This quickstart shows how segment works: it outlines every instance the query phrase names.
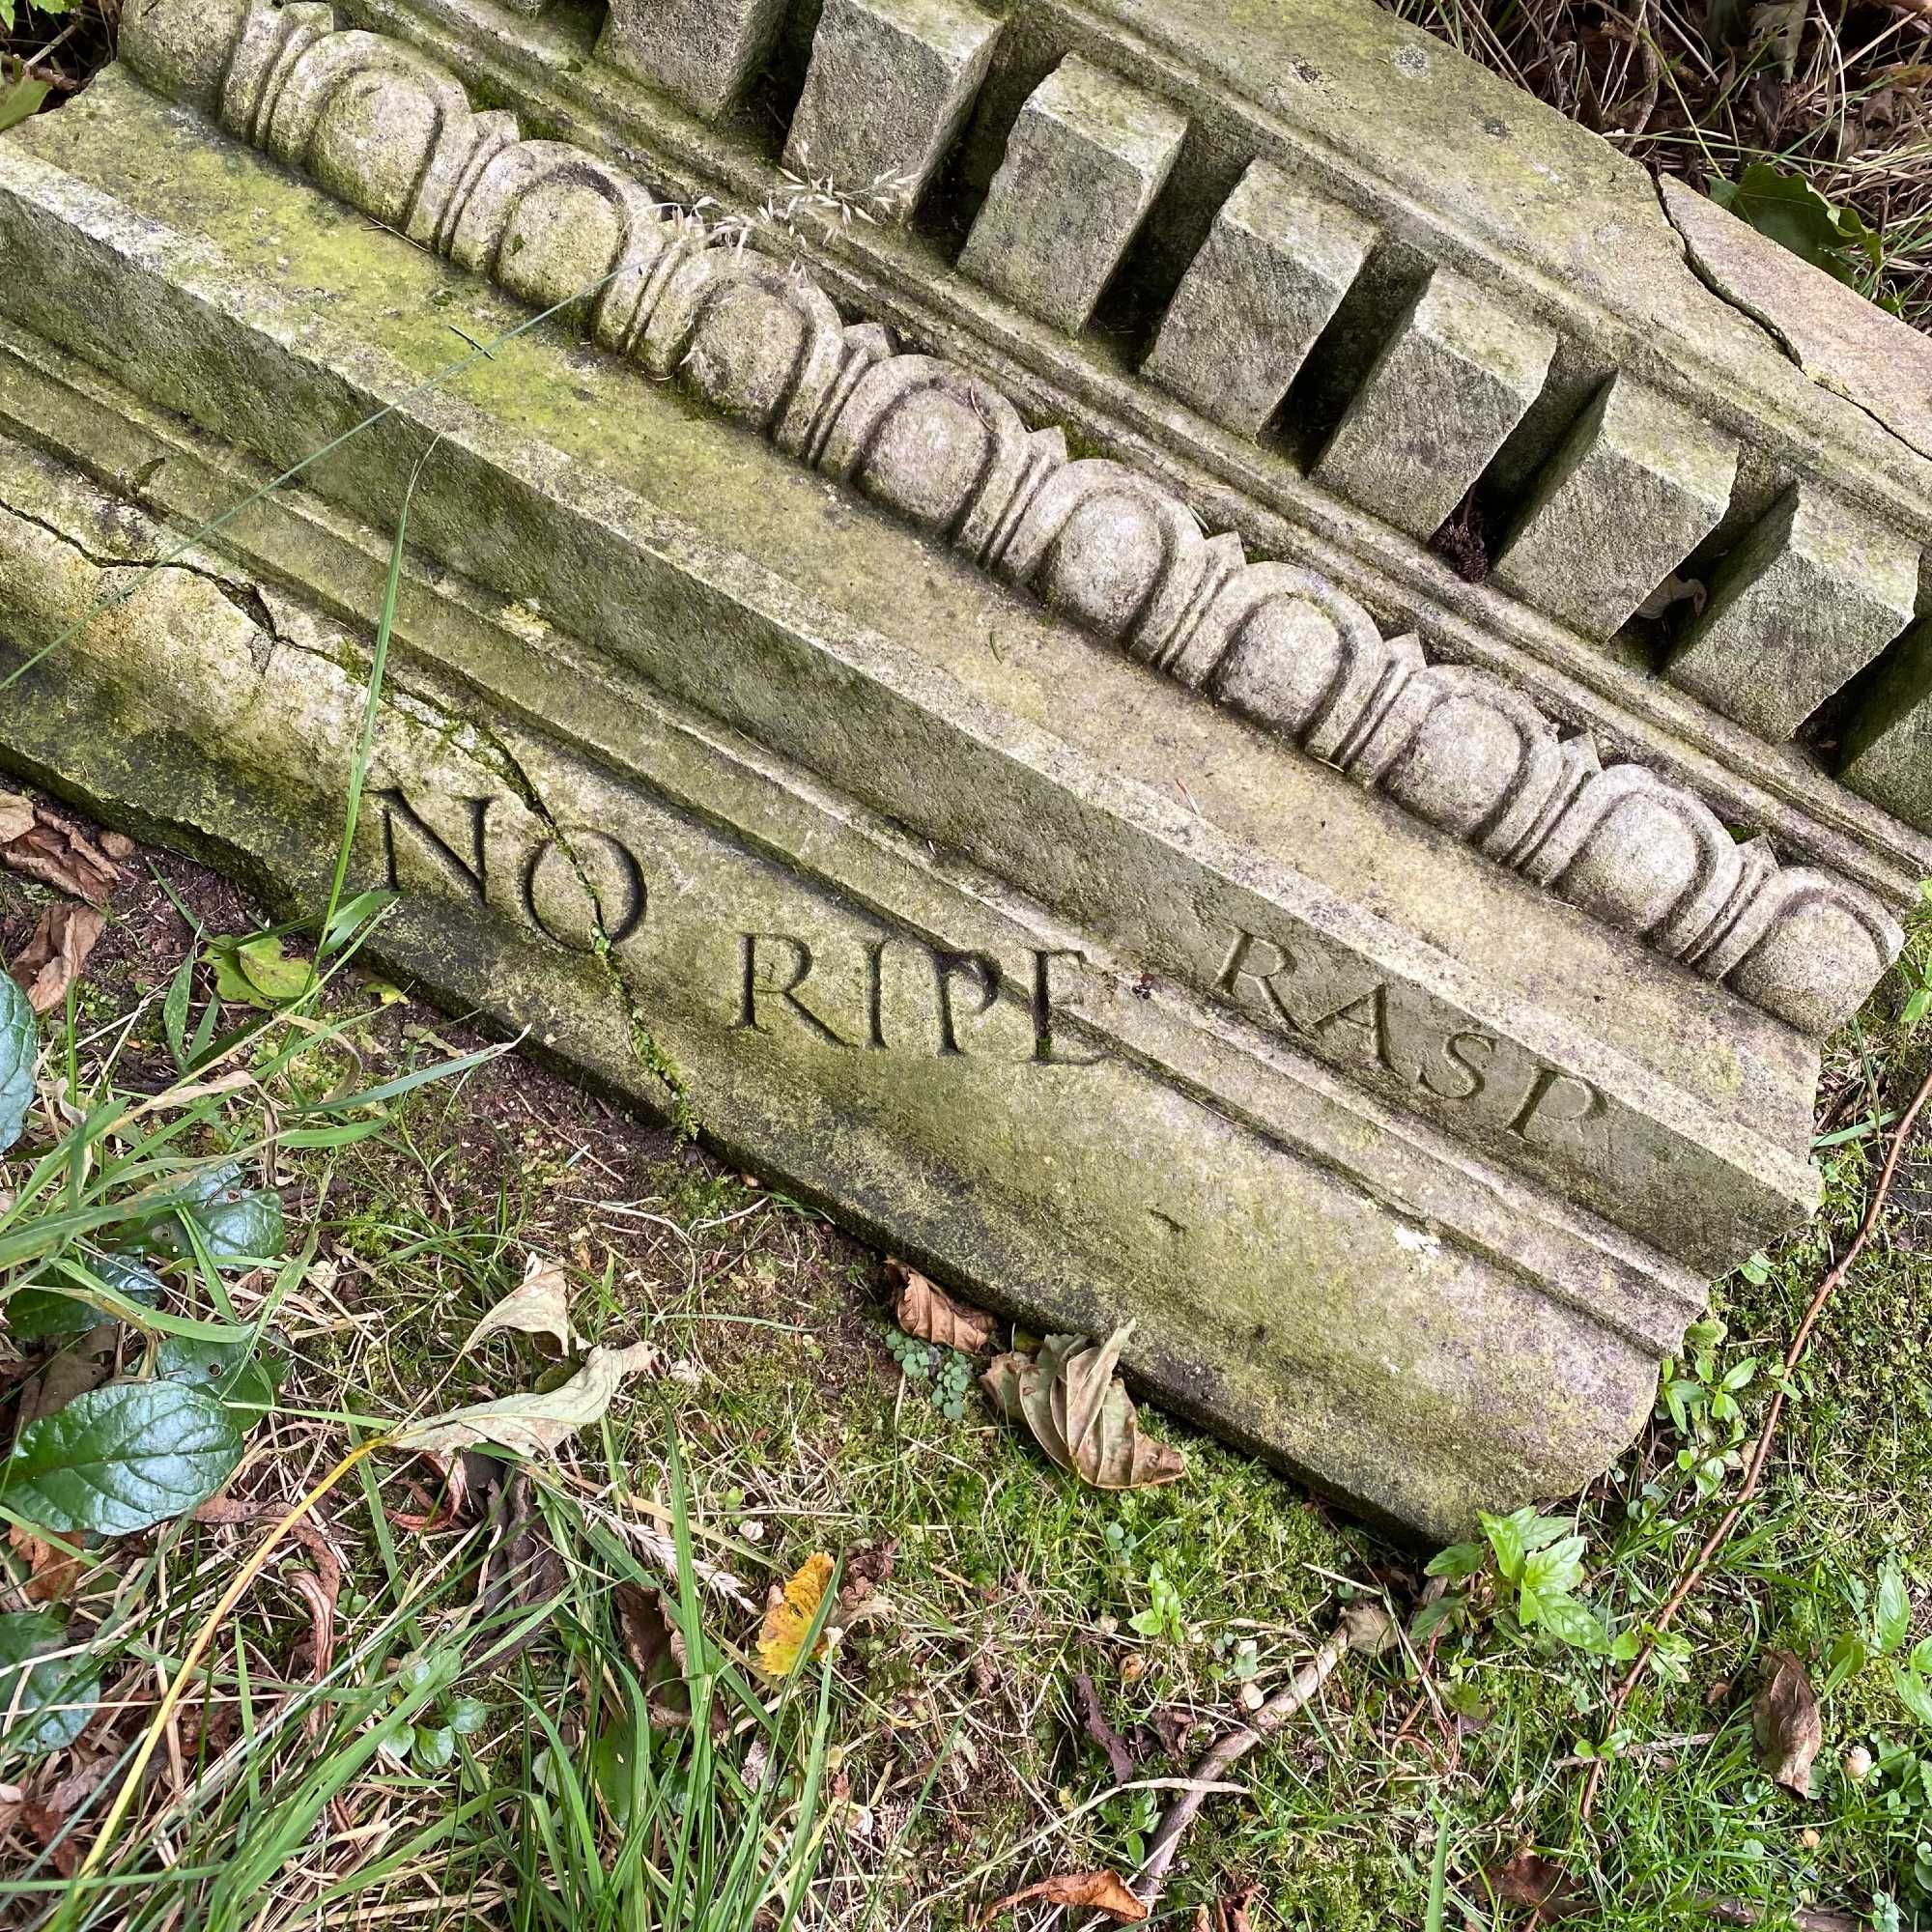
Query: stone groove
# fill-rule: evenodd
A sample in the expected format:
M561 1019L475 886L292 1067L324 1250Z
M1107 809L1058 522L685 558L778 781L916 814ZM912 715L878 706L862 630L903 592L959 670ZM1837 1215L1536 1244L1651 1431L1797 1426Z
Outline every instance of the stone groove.
M1521 694L1483 669L1431 662L1413 635L1385 639L1363 607L1308 571L1248 557L1237 535L1206 535L1182 500L1137 469L1107 459L1070 459L1059 429L1030 431L1007 395L957 363L895 351L877 324L845 325L825 292L794 267L717 238L594 156L564 143L522 139L510 114L473 111L456 79L404 43L340 26L327 5L208 0L131 15L122 52L138 74L379 219L540 306L584 295L582 319L596 342L697 395L1137 659L1235 709L1491 857L1796 1027L1817 1034L1854 1010L1903 942L1881 901L1848 880L1811 867L1780 867L1763 838L1739 843L1702 800L1637 764L1604 764L1588 735L1565 735Z

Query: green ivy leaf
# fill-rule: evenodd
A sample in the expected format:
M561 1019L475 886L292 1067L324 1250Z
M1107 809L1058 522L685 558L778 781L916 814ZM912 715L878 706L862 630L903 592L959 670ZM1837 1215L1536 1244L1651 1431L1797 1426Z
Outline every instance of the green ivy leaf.
M1911 1621L1911 1603L1896 1559L1888 1559L1881 1569L1875 1606L1876 1632L1880 1653L1889 1654L1900 1648L1909 1633Z
M68 1643L66 1628L53 1616L40 1612L0 1614L0 1724L11 1711L12 1720L0 1737L0 1758L15 1753L38 1757L71 1745L90 1720L101 1690L98 1665L85 1656L51 1657Z
M178 1382L155 1381L115 1383L81 1394L55 1414L39 1417L20 1431L11 1455L0 1466L0 1499L34 1525L67 1535L80 1530L123 1536L185 1513L208 1498L232 1475L242 1457L242 1434L235 1415L213 1395Z
M1857 271L1846 251L1861 251L1874 272L1883 267L1883 239L1855 213L1827 200L1802 176L1762 161L1749 165L1736 183L1716 179L1707 185L1709 197L1758 231L1807 262L1845 282L1854 282Z
M3 1303L6 1330L17 1341L85 1334L109 1318L75 1293L31 1285L21 1289ZM158 1307L164 1285L153 1270L131 1256L110 1255L87 1258L86 1266L102 1284L143 1306Z
M23 991L10 975L0 972L0 1153L12 1146L20 1134L33 1097L33 1077L38 1042L36 1018Z
M204 1389L231 1407L260 1413L271 1408L288 1364L279 1358L261 1355L254 1342L221 1343L171 1335L163 1338L156 1352L156 1373L163 1379Z

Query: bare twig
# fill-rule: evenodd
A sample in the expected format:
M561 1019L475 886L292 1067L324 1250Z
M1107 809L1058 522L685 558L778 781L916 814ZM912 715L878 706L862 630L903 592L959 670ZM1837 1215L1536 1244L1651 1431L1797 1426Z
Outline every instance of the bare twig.
M1857 1233L1843 1254L1820 1282L1786 1351L1781 1379L1768 1407L1740 1489L1726 1513L1687 1566L1652 1623L1653 1632L1611 1697L1605 1729L1612 1727L1646 1670L1656 1646L1656 1636L1671 1624L1729 1539L1757 1490L1776 1435L1785 1404L1784 1387L1805 1352L1818 1321L1832 1293L1843 1282L1875 1233L1917 1119L1932 1094L1932 1069L1928 1072L1896 1125L1881 1174ZM1601 1787L1605 1759L1592 1761L1581 1796L1580 1815L1588 1819Z
M1375 1653L1388 1641L1395 1626L1380 1605L1363 1601L1343 1611L1333 1635L1287 1685L1258 1708L1251 1721L1225 1734L1203 1754L1189 1774L1188 1787L1162 1819L1151 1842L1133 1889L1151 1910L1158 1898L1182 1838L1208 1793L1221 1786L1224 1773L1242 1756L1279 1732L1317 1693L1351 1648Z

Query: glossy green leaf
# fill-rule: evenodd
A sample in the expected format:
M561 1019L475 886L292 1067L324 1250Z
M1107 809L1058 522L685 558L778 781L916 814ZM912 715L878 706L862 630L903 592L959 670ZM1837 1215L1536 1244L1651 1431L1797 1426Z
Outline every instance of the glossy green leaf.
M1481 1569L1489 1554L1484 1546L1473 1543L1462 1543L1447 1547L1433 1557L1426 1567L1426 1575L1456 1580L1471 1576Z
M1576 1598L1565 1593L1541 1598L1537 1622L1540 1627L1562 1642L1575 1648L1602 1654L1609 1649L1609 1641L1605 1627L1595 1613Z
M1891 1675L1895 1690L1907 1709L1921 1723L1932 1725L1932 1687L1922 1675L1892 1664Z
M155 1248L172 1254L186 1253L191 1246L181 1224L191 1223L202 1239L212 1263L218 1268L243 1268L277 1259L285 1252L285 1229L280 1196L273 1190L243 1187L244 1170L241 1162L228 1162L201 1171L187 1182L188 1204L154 1227L147 1238Z
M0 1307L7 1331L17 1341L85 1334L110 1317L77 1293L36 1285L20 1289ZM161 1298L164 1285L152 1269L130 1256L111 1255L87 1258L87 1269L112 1290L144 1306L157 1307Z
M67 1630L58 1619L42 1611L0 1615L0 1762L14 1754L37 1756L70 1746L90 1720L100 1694L99 1667L84 1655L52 1656L69 1645Z
M1545 1594L1568 1594L1582 1580L1584 1541L1580 1535L1572 1535L1547 1547L1533 1551L1527 1556L1522 1573L1523 1583Z
M259 1413L271 1408L288 1364L280 1358L262 1354L253 1340L227 1344L170 1335L162 1340L156 1352L156 1373L164 1379L206 1390L230 1406Z
M187 1512L215 1492L233 1473L242 1456L242 1431L234 1413L211 1393L177 1382L158 1380L112 1384L81 1394L55 1414L39 1417L21 1430L10 1457L0 1466L0 1501L39 1527L61 1533L128 1534Z
M0 972L0 1152L11 1147L20 1134L33 1097L33 1079L38 1041L36 1018L23 991L10 975Z

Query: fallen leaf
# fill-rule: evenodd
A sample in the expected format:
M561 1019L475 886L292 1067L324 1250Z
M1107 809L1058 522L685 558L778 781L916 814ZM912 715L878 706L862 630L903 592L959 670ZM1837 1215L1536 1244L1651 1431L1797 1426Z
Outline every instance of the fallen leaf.
M8 1544L28 1568L29 1576L23 1591L29 1601L43 1604L62 1601L70 1593L85 1566L83 1560L40 1538L18 1524L11 1524L8 1531Z
M839 1592L833 1620L844 1629L859 1622L891 1614L892 1604L882 1588L894 1570L898 1539L889 1538L855 1549L843 1560Z
M487 1443L524 1455L551 1454L581 1430L601 1420L626 1378L656 1371L662 1360L655 1347L640 1341L621 1350L592 1349L580 1372L563 1385L546 1393L523 1393L490 1401L402 1427L389 1439L394 1448L443 1455Z
M481 1567L470 1623L473 1633L465 1655L467 1666L497 1669L537 1641L544 1620L526 1613L560 1597L568 1582L564 1563L551 1538L542 1512L534 1505L532 1480L526 1468L515 1467L490 1485L491 1500L484 1520L496 1533ZM501 1632L515 1625L521 1633L506 1640Z
M619 1581L611 1592L625 1649L645 1693L652 1721L671 1729L690 1725L691 1719L688 1652L683 1634L663 1592L647 1589L628 1581ZM713 1727L729 1724L722 1705L714 1703L712 1711Z
M49 907L41 918L27 943L10 968L36 1014L49 1013L64 1003L70 986L78 979L87 958L106 927L102 913L85 904L64 903Z
M49 1788L37 1790L31 1786L0 1786L6 1810L30 1830L60 1874L71 1878L88 1850L95 1820L76 1816L114 1769L120 1754L111 1749L93 1756L76 1749L71 1761L74 1767Z
M922 1274L896 1260L887 1261L887 1272L899 1283L895 1313L898 1327L909 1335L971 1355L991 1345L996 1319L990 1314L954 1300Z
M1131 1781L1138 1767L1128 1744L1106 1719L1091 1676L1083 1671L1076 1676L1074 1684L1082 1708L1084 1725L1088 1735L1103 1750L1118 1784Z
M1207 1904L1197 1908L1193 1932L1252 1932L1249 1906L1260 1887L1250 1886L1238 1891L1220 1895L1214 1903L1211 1915Z
M998 1355L980 1377L981 1384L997 1410L1009 1422L1019 1424L1026 1420L1021 1394L1024 1378L1034 1370L1033 1358L1017 1351Z
M1822 1720L1817 1701L1800 1661L1789 1651L1774 1649L1764 1656L1765 1681L1753 1707L1753 1723L1761 1765L1774 1781L1803 1799L1811 1797L1811 1767L1823 1742Z
M457 1351L466 1354L488 1335L507 1330L553 1337L563 1354L570 1354L577 1341L568 1317L568 1283L561 1267L532 1253L528 1258L523 1281L485 1314Z
M1133 1328L1130 1322L1099 1345L1088 1345L1076 1336L1047 1336L1034 1358L1012 1353L998 1356L980 1379L990 1398L1008 1418L1024 1420L1047 1457L1093 1487L1113 1492L1179 1481L1187 1471L1181 1453L1142 1434L1135 1407L1116 1371L1119 1356Z
M1175 1706L1163 1705L1155 1708L1151 1715L1151 1723L1160 1740L1163 1750L1176 1764L1184 1765L1191 1761L1193 1737L1200 1726L1200 1719L1192 1714Z
M98 906L104 906L111 890L120 881L120 868L77 829L43 807L36 807L32 822L0 844L0 862L17 872ZM17 823L17 812L9 815Z
M313 970L308 962L288 953L279 935L271 934L227 935L210 938L201 957L214 971L216 994L223 1002L247 1005L270 1011L299 999L312 983Z
M1521 1845L1506 1862L1487 1868L1484 1875L1499 1900L1529 1910L1534 1923L1551 1922L1578 1916L1589 1908L1589 1895L1582 1886L1557 1863L1535 1853Z
M36 821L36 812L32 801L18 794L0 792L0 846L10 844L31 831Z
M761 1670L776 1680L789 1676L799 1664L807 1637L835 1567L833 1556L819 1551L809 1558L784 1585L781 1595L767 1608L756 1647Z
M1017 1905L1037 1899L1055 1906L1101 1911L1120 1923L1137 1923L1149 1918L1149 1907L1136 1897L1113 1872L1099 1871L1058 1875L998 1899L981 1914L982 1924Z

